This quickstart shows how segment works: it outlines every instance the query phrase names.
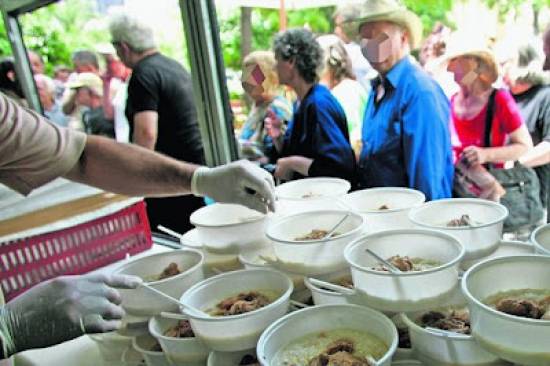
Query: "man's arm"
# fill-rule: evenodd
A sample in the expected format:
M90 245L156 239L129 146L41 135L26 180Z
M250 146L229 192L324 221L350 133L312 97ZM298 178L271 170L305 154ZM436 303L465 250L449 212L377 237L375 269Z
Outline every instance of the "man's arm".
M164 196L183 195L191 192L191 177L198 166L193 164L180 162L160 154L154 153L139 146L124 144L119 144L110 139L97 136L88 136L86 146L77 164L64 176L68 179L94 186L111 192L134 196Z
M67 115L70 115L75 111L76 107L76 94L77 94L75 90L69 90L68 93L69 93L67 98L64 102L62 108L63 113Z
M137 113L134 117L134 125L133 142L136 144L146 148L150 150L155 150L156 143L158 134L158 113L155 111L144 111Z

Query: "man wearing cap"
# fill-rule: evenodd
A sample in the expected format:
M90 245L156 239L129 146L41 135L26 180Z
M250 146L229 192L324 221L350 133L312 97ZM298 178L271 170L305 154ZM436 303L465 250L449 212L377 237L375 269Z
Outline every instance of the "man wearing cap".
M453 165L449 131L449 102L442 90L429 76L411 61L409 54L411 48L415 48L419 45L422 31L421 23L418 17L394 0L367 0L362 7L360 13L355 21L359 34L362 52L379 75L372 83L372 90L364 117L362 138L363 146L359 163L359 182L361 188L388 186L410 187L422 191L428 200L450 197L453 177Z
M113 120L107 119L104 112L103 103L103 82L97 74L86 72L78 74L75 80L68 85L72 89L76 89L76 103L80 106L84 106L88 108L82 112L82 119L86 133L91 134L114 138L114 124Z

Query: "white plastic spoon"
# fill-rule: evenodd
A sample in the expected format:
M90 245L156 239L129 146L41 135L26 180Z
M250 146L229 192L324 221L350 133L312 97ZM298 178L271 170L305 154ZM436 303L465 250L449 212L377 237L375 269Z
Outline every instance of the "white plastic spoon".
M142 283L141 286L147 289L161 297L172 302L182 307L186 313L191 314L195 317L202 318L209 318L211 317L207 314L184 303L183 303L176 299L156 289L145 283Z
M391 263L369 249L367 247L366 252L385 265L392 274L397 274L403 272Z

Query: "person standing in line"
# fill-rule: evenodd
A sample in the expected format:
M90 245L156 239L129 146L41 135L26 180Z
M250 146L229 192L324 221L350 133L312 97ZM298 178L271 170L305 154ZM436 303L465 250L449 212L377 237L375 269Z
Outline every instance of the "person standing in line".
M148 149L157 151L173 158L197 164L203 164L205 159L193 95L193 88L190 75L178 62L163 55L158 51L152 28L136 19L122 13L111 19L109 27L113 45L121 61L133 71L129 82L126 115L130 125L130 136L132 142ZM160 224L180 232L186 232L193 227L189 221L190 214L205 204L201 198L188 196L187 197L155 198L147 199L147 210L153 228ZM181 214L175 216L174 211Z
M282 131L283 121L273 114L266 119L266 127L273 140L274 147L273 154L277 160L275 173L276 177L285 180L299 179L304 177L327 176L346 179L355 187L355 157L350 144L345 112L328 88L318 83L318 74L322 61L322 50L310 31L303 29L290 29L280 34L275 38L273 47L277 63L276 67L280 83L289 86L296 92L298 99L293 117L284 134Z
M452 184L454 172L449 129L450 114L449 102L439 85L410 59L410 50L419 46L422 32L422 26L419 18L395 0L366 0L354 23L358 24L358 29L363 54L380 76L373 81L363 123L362 140L362 149L359 161L359 188L391 186L412 188L423 192L428 200L433 200L451 197Z
M348 124L351 145L358 158L361 151L361 133L364 114L368 99L368 95L361 84L357 81L352 69L352 63L342 41L334 35L325 35L317 38L324 52L324 61L320 79L320 83L329 88L344 110Z

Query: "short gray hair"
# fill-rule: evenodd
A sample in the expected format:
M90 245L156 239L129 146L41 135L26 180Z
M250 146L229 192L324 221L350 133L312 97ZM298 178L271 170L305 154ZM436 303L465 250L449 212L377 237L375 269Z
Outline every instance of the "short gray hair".
M295 67L301 77L308 83L314 83L318 81L318 74L323 61L323 52L320 45L315 39L312 33L306 29L299 28L289 29L276 35L273 42L273 50L276 56L286 61L294 60Z
M113 42L125 42L134 52L143 52L157 47L157 46L152 28L137 19L126 14L117 14L111 18L109 25L109 29L111 36Z
M533 43L532 41L528 40L518 44L516 51L517 52L516 57L517 62L514 66L514 73L512 75L516 82L521 82L533 85L549 84L549 73L542 70L542 64L543 62L541 53Z

